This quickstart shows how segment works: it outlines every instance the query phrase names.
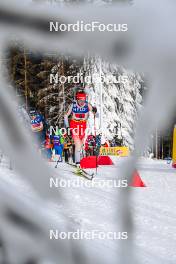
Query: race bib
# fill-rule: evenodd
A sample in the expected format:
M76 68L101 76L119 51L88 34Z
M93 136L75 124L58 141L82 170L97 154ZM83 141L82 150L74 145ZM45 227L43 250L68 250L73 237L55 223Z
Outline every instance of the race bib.
M43 123L41 122L38 124L31 124L32 131L35 132L41 132L43 129Z

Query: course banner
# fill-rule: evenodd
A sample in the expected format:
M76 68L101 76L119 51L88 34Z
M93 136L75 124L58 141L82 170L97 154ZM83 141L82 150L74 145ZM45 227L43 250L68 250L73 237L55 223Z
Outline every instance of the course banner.
M119 156L124 157L129 156L129 148L127 147L101 147L100 150L100 155L108 155Z

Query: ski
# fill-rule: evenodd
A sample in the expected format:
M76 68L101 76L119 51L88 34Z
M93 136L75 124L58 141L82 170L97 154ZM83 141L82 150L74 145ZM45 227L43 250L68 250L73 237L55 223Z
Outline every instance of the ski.
M83 169L82 168L80 173L77 173L73 171L71 172L77 176L83 177L89 180L92 180L94 177L94 173L89 173ZM74 168L77 168L76 165L69 163L67 163L68 165ZM59 168L58 167L59 162L57 162L57 165L56 163L55 168Z
M88 180L92 180L94 178L94 174L88 174L87 172L83 171L81 173L77 173L73 171L72 173L77 176L82 177Z
M81 173L78 173L74 172L72 173L78 176L83 177L89 180L92 180L94 177L94 173L89 173L83 169L81 169ZM67 163L69 165L75 168L77 168L77 166L73 164Z

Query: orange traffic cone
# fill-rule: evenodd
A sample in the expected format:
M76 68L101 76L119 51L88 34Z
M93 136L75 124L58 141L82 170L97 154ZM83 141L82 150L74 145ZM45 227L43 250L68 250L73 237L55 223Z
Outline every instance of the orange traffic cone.
M129 185L132 187L146 187L146 186L142 180L138 172L136 171L135 170L133 174L132 183Z

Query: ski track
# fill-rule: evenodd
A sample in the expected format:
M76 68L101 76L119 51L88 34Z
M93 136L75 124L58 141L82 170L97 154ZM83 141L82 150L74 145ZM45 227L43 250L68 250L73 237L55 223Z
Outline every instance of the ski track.
M134 224L135 252L139 263L146 264L172 264L176 263L176 254L175 250L176 242L176 201L175 197L176 175L176 171L165 161L150 160L142 158L138 164L138 170L140 175L148 188L132 188L131 209L133 213ZM53 201L49 203L50 209L47 213L62 226L64 219L59 215L64 214L72 231L79 229L86 231L97 230L106 232L113 231L119 232L120 228L118 221L118 204L124 201L118 201L118 194L119 188L105 188L80 186L82 187L60 188L57 190L62 192L64 196L63 202L57 201ZM90 263L94 260L94 256L98 256L101 264L109 263L113 264L118 263L118 257L119 243L123 240L96 240L72 241L76 245L80 245L85 251ZM9 162L5 158L1 160L0 169L0 174L1 180L17 189L25 196L29 198L36 195L25 179L23 179L9 170ZM96 178L102 180L118 179L119 173L119 168L123 163L125 159L113 158L115 165L99 167ZM49 164L53 173L53 177L58 177L69 181L79 179L83 184L87 180L71 173L74 169L66 164L59 164L58 169L54 169L55 163Z

